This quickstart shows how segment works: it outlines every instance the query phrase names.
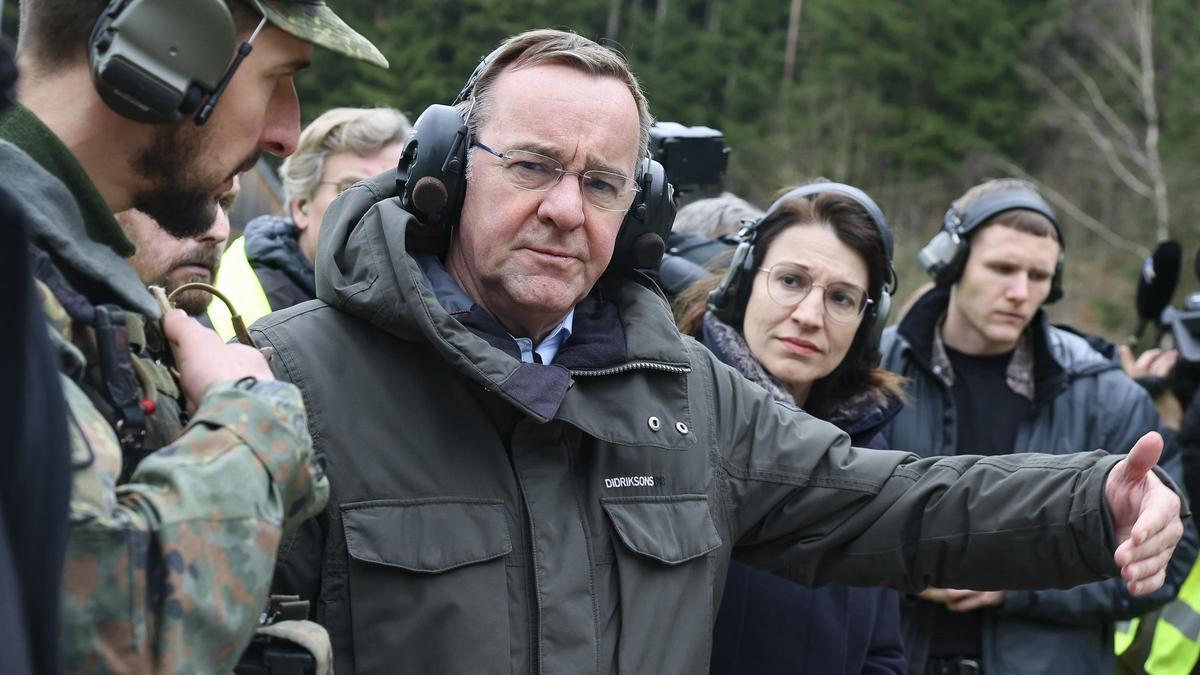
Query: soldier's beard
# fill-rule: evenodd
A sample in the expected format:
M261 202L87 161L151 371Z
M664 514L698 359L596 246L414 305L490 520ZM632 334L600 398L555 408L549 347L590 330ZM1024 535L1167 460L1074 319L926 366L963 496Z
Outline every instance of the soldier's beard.
M178 239L183 239L197 236L208 230L214 221L218 192L224 184L234 176L250 169L256 164L260 153L254 152L231 173L214 177L205 172L204 160L208 155L210 135L200 128L192 128L186 123L156 128L153 142L135 158L135 168L140 175L151 182L151 187L135 195L133 207L149 215L169 234Z

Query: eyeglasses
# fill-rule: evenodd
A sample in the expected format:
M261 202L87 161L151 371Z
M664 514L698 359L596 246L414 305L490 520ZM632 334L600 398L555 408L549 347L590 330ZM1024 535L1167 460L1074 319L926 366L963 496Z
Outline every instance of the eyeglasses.
M769 268L759 268L759 271L768 273L767 291L770 298L779 305L790 307L796 307L807 297L814 287L823 289L825 310L831 319L840 323L850 323L860 316L873 301L867 297L866 291L849 283L835 283L825 286L814 283L811 275L801 267L787 263L779 263Z
M533 152L522 150L497 151L477 141L473 141L472 145L500 159L505 177L518 189L536 192L544 192L556 186L567 173L579 176L581 191L585 199L596 208L608 211L625 211L629 209L636 194L640 189L635 180L620 174L601 170L592 170L581 172L564 169L562 164L556 159Z
M350 178L339 181L318 181L317 186L326 185L334 186L336 190L336 194L339 195L351 188L356 183L364 179L360 178Z

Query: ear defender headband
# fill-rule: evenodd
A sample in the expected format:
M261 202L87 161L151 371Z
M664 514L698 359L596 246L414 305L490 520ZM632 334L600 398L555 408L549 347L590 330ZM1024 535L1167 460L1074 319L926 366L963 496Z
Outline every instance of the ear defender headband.
M865 354L874 354L892 305L891 296L897 287L898 279L892 262L894 245L891 229L881 209L866 193L855 187L839 183L814 183L790 191L775 201L761 218L747 225L738 235L739 242L729 268L719 286L709 294L708 309L719 319L729 325L737 327L741 324L757 270L754 263L755 249L762 225L789 201L800 198L811 200L822 194L833 192L850 198L865 211L880 237L887 263L879 298L869 306L861 328L870 331Z
M986 194L965 207L961 212L952 206L945 215L942 228L918 254L918 261L923 269L931 276L938 286L950 286L960 278L969 254L970 238L977 229L1003 213L1014 210L1028 210L1046 217L1052 224L1058 237L1060 251L1046 303L1053 303L1063 296L1062 278L1065 259L1065 246L1061 227L1052 208L1031 186L1027 188L1014 188Z
M102 100L115 112L136 122L158 124L174 123L194 114L196 123L202 125L207 122L227 84L250 51L254 40L265 24L265 17L252 36L235 51L236 33L233 18L224 0L110 0L93 27L87 47L93 81Z
M407 236L413 249L442 254L448 249L451 230L458 225L466 189L467 155L471 147L472 137L467 122L455 106L465 101L473 101L474 90L479 80L504 47L500 47L482 59L456 98L453 105L431 105L418 117L405 143L399 163L398 191L402 207L415 216L415 222L409 229ZM647 156L640 160L635 178L640 189L624 218L614 248L613 257L605 274L657 268L666 247L666 241L676 210L673 187L668 183L663 166Z

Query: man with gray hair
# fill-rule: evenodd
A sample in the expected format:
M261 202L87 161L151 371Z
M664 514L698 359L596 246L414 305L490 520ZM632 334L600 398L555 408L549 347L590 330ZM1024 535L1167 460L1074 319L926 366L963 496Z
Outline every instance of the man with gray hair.
M279 171L286 194L287 216L264 215L249 222L242 237L233 241L224 255L214 284L230 298L247 324L266 314L315 298L314 265L321 222L327 209L336 197L358 181L396 167L401 146L412 126L402 112L391 108L334 108L320 115L301 133L297 151L284 161ZM228 309L221 303L210 304L207 317L222 338L229 339L234 335Z
M644 274L647 236L663 234L670 219L651 215L665 195L657 168L644 157L651 115L637 81L620 55L576 34L540 29L509 38L479 67L455 108L435 106L418 118L402 168L351 187L325 218L316 275L318 301L272 314L253 327L258 344L274 347L273 371L303 388L317 453L323 455L333 494L325 511L283 545L275 591L316 598L316 617L330 632L338 673L707 673L714 613L731 556L804 582L888 583L916 591L930 582L982 587L1069 585L1122 573L1134 594L1153 591L1181 529L1179 497L1151 471L1162 439L1148 435L1126 459L1101 453L1002 461L967 456L920 462L906 453L854 449L838 429L774 400L675 329L668 307ZM428 234L449 222L448 245L437 248ZM1036 494L1039 509L1015 508Z

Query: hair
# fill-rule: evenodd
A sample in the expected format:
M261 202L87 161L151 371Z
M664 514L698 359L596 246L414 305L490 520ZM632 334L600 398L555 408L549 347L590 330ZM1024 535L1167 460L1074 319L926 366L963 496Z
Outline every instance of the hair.
M683 234L696 235L711 239L724 235L738 233L744 220L756 220L762 217L763 211L733 193L725 192L719 197L697 200L679 209L672 226L672 231Z
M980 225L971 233L972 237L984 228L994 225L1003 225L1031 235L1050 238L1062 245L1058 230L1054 223L1041 213L1025 209L1013 209L996 215ZM953 209L961 214L972 204L987 195L1005 191L1022 190L1041 196L1033 184L1024 180L1012 178L990 179L974 186L952 203Z
M622 55L575 33L549 29L539 29L525 32L507 39L494 51L466 99L457 103L456 108L466 121L470 133L475 136L491 115L492 89L496 79L504 69L516 70L546 64L567 65L591 75L616 78L626 85L636 103L639 120L639 135L638 158L645 157L649 152L649 129L653 122L648 102L635 75Z
M52 73L85 60L89 37L102 12L109 4L107 0L21 0L19 7L18 52L23 57L27 57L44 73ZM248 35L264 16L247 0L227 0L238 36Z
M794 197L774 206L775 211L760 221L752 257L753 269L758 269L777 238L789 228L799 226L829 226L839 240L861 256L868 270L868 296L878 303L888 276L889 261L878 229L867 212L852 197L831 190L810 198ZM829 419L844 401L869 389L880 388L893 397L903 399L902 378L878 367L875 352L868 347L873 327L863 320L845 357L830 374L814 382L804 408L821 419ZM678 296L675 303L676 318L680 331L701 339L708 294L719 286L723 275L715 273L698 281ZM727 269L732 260L731 251L712 261L714 267L722 262ZM747 292L737 300L745 304L750 296ZM743 332L743 325L736 325L735 329ZM794 188L789 188L777 194L784 194Z
M372 155L385 147L403 141L412 128L409 120L398 110L390 108L333 108L320 115L301 133L296 151L283 162L279 171L289 205L298 199L307 199L315 192L322 176L327 158L333 153L350 152L360 156Z

